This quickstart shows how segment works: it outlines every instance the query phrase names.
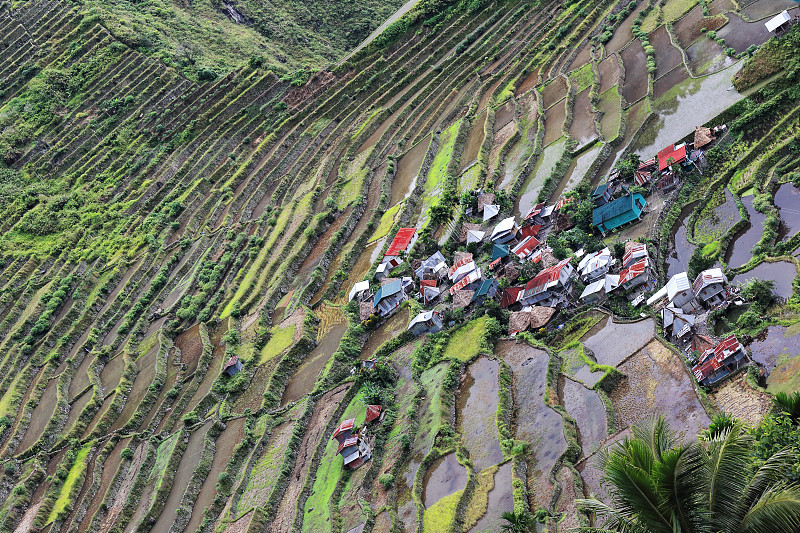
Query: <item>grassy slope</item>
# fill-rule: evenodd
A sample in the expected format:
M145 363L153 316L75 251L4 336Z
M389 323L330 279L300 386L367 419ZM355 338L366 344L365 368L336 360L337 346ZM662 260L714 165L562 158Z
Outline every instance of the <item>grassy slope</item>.
M320 68L328 65L356 46L403 4L400 0L357 2L276 2L264 3L248 0L233 2L212 2L208 0L189 2L147 2L89 0L90 11L99 15L105 25L120 39L127 44L150 53L194 79L199 70L208 69L221 73L229 71L256 56L261 56L275 71L293 71L302 67ZM245 23L236 23L226 12L226 5L232 5L245 19Z

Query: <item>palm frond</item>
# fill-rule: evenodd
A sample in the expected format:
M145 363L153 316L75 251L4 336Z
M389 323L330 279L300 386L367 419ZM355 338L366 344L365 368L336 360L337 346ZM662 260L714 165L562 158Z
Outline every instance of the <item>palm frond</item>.
M770 457L759 467L750 480L741 497L739 516L742 517L767 493L784 480L786 469L790 467L796 460L795 455L789 450L781 450Z
M618 533L653 533L644 525L640 524L635 515L631 516L611 507L605 503L597 499L577 499L576 502L580 510L604 519L603 527L594 529L578 528L572 531L578 531L582 532L593 531L596 533L608 531Z
M749 448L751 441L748 435L743 432L741 425L735 425L729 429L721 432L709 441L708 453L706 463L708 482L708 500L712 523L718 531L729 533L737 532L740 516L737 512L740 508L740 499L748 484L752 470L750 465Z
M787 486L774 487L766 492L745 515L738 530L741 533L760 533L791 532L796 531L800 522L800 487L793 485Z
M657 464L653 474L656 479L662 495L663 507L662 512L672 512L674 526L682 531L700 533L710 530L707 494L707 479L705 475L705 455L703 450L696 444L679 447L663 453L661 462Z

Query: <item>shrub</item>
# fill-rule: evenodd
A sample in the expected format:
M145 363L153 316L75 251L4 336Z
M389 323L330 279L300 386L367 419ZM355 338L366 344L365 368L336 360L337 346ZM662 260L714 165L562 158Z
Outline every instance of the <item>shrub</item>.
M378 480L383 486L387 490L393 486L395 479L393 474L389 473L386 473L379 476Z

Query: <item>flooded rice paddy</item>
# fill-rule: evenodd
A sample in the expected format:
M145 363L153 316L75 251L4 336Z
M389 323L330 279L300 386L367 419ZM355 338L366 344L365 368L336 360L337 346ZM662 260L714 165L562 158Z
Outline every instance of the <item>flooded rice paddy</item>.
M591 103L589 95L590 88L587 88L575 96L573 107L573 119L569 131L572 138L578 141L578 149L588 144L597 138L597 134L594 121L595 117L591 109Z
M737 275L731 280L733 283L742 284L754 278L762 280L771 280L775 282L773 293L780 297L788 299L792 294L792 281L797 275L797 271L793 263L782 261L776 262L764 262L747 272Z
M422 498L424 504L427 509L441 499L463 489L466 485L467 477L466 469L462 465L458 463L455 453L450 453L436 460L427 471L424 477Z
M800 390L800 328L795 325L790 327L778 326L769 326L754 342L750 344L749 348L753 360L763 366L767 377L767 389L774 394L778 392L789 392Z
M636 102L647 94L648 84L647 59L641 43L637 40L625 48L620 54L623 62L625 73L625 78L622 90L622 94L628 103Z
M552 195L550 200L555 201L565 193L572 191L577 184L582 180L602 150L602 145L599 144L587 150L578 156L573 158L571 163L565 175Z
M701 243L709 243L723 237L735 224L741 220L741 215L739 211L738 206L729 190L725 187L724 192L724 201L719 205L714 206L714 202L707 204L701 211L695 223L694 230L694 236L697 241Z
M681 64L661 77L655 80L653 88L654 98L657 100L661 98L674 87L690 78L690 76L684 65Z
M525 216L536 202L539 191L547 177L551 174L553 167L563 154L565 147L566 140L562 139L557 142L545 147L541 156L538 160L534 169L527 181L523 186L522 191L516 203L515 214L518 216Z
M542 90L542 97L543 107L547 110L558 102L565 98L567 91L567 82L561 75L547 84Z
M512 478L512 463L508 462L500 466L494 476L494 487L488 492L488 510L471 531L477 533L491 531L500 531L501 526L506 523L502 518L502 513L507 511L511 512L514 508Z
M549 357L547 353L523 343L512 341L500 341L496 346L495 353L509 364L514 376L514 403L518 413L524 413L517 422L517 438L531 442L532 460L535 465L533 471L529 471L529 488L533 493L537 505L548 505L552 489L548 479L550 471L564 451L567 445L563 432L563 423L560 415L545 403L546 379Z
M741 198L743 204L746 209L749 216L749 221L745 227L736 234L726 250L725 261L732 268L737 268L745 264L751 259L752 255L751 250L761 238L763 231L763 225L766 219L766 215L756 210L753 206L754 195L748 195Z
M656 68L655 77L659 78L682 63L683 57L681 53L673 44L665 26L662 25L648 36L651 44L655 49L655 56Z
M484 127L486 119L486 112L484 111L475 118L471 125L468 133L465 147L461 157L460 170L462 172L476 161L482 144L484 139Z
M629 323L615 322L612 317L608 316L592 328L581 340L585 347L590 350L598 363L612 366L616 366L624 359L640 349L652 339L655 329L655 323L651 318Z
M566 410L575 421L578 427L580 443L586 456L594 451L606 437L607 431L605 407L597 392L588 388L581 384L567 378L562 378L561 400Z
M748 4L742 11L743 13L748 19L756 21L777 14L784 10L788 10L798 7L792 0L758 0Z
M774 198L774 204L778 208L781 219L781 225L779 233L780 238L790 238L800 230L800 189L796 188L791 182L781 185L775 193Z
M562 128L564 124L566 116L566 99L563 99L546 110L545 115L545 133L542 145L547 146L559 139L562 135Z
M456 409L457 417L457 429L463 439L474 467L478 471L501 462L503 457L497 434L495 417L497 411L499 386L498 381L499 363L483 356L470 365L458 392Z
M625 19L614 32L612 38L605 46L606 54L614 54L620 50L634 38L632 31L633 26L633 22L638 14L648 5L644 2L639 2L635 8Z
M430 142L430 137L426 137L414 146L397 161L397 171L392 183L390 207L394 206L409 195L413 189L420 169Z
M600 76L600 87L599 92L603 93L617 84L620 76L620 72L619 61L616 55L613 55L600 62L598 67Z
M697 205L697 203L692 203L685 206L681 211L676 222L676 228L673 233L670 245L670 254L665 258L667 269L667 278L687 270L689 260L693 252L694 246L688 241L687 234L688 229L686 224L690 215Z
M679 85L658 103L657 119L648 125L634 147L634 151L645 159L656 154L659 150L694 131L695 126L704 124L744 97L730 86L730 78L735 72L736 66L700 79L691 79Z

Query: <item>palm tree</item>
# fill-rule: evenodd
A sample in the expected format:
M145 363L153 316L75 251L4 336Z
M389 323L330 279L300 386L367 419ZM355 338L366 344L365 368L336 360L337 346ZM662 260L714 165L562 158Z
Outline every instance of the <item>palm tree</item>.
M604 473L603 484L609 494L611 506L597 499L578 500L578 505L599 519L600 527L577 529L586 532L664 533L793 533L800 527L800 485L784 483L783 473L793 457L785 452L778 452L758 467L753 466L749 448L753 440L739 421L708 435L705 443L681 444L662 417L633 429L633 438L628 438L606 451L602 458Z
M800 421L800 391L796 391L790 395L785 392L778 392L773 400L776 407L782 412L786 413L795 422Z
M511 533L527 533L535 531L535 521L534 517L531 513L524 511L520 512L503 512L502 517L507 523L501 526L501 530Z

